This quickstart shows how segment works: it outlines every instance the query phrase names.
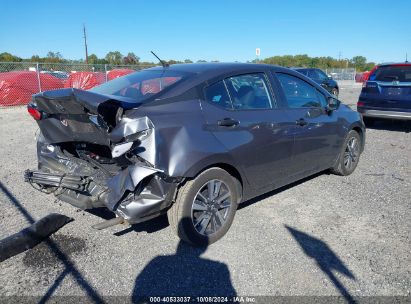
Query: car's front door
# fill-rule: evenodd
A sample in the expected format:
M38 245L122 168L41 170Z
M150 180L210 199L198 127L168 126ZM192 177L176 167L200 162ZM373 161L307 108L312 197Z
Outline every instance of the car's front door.
M293 131L295 141L293 151L293 157L292 166L290 166L290 174L301 177L330 167L338 154L341 144L339 139L340 127L337 114L333 112L329 113L326 109L327 100L325 95L314 86L299 77L285 73L275 73L275 76L281 87L283 92L282 97L285 102L287 115L295 124Z
M290 163L290 159L293 147L293 138L292 131L294 127L280 111L276 110L276 99L272 91L266 74L259 72L232 76L218 81L204 88L205 101L201 105L206 119L207 127L226 148L237 164L241 167L247 178L249 184L256 190L277 185L283 177Z

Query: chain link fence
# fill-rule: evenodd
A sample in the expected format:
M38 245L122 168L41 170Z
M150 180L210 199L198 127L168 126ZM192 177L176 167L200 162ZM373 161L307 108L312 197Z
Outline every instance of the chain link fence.
M355 68L347 68L343 69L333 68L331 69L327 69L325 70L326 74L330 76L335 80L350 80L354 81L355 80L356 70Z
M32 95L44 91L65 88L76 88L86 90L115 78L120 77L138 70L145 69L154 65L121 65L99 64L73 64L51 63L13 62L0 62L0 106L24 105L30 101Z

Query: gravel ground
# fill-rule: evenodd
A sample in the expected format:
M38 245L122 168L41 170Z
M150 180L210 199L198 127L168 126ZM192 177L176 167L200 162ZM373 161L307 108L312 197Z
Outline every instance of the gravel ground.
M22 173L27 168L36 168L36 155L34 137L37 125L26 113L24 107L0 109L1 156L0 171L0 239L17 232L36 220L52 212L62 213L75 219L45 242L0 264L0 296L35 296L47 298L51 295L85 295L96 302L107 296L126 296L127 301L133 295L227 295L342 296L347 300L361 296L410 296L411 283L411 212L410 208L411 194L411 140L410 125L390 122L377 123L373 129L368 129L366 149L355 172L351 176L341 177L323 173L245 203L238 211L231 229L223 239L204 250L194 249L181 243L168 227L167 219L163 217L131 227L120 225L101 231L92 230L91 225L101 222L105 213L93 214L77 210L67 204L55 202L53 197L40 193L22 181ZM340 97L346 104L355 105L361 86L345 84L340 91Z

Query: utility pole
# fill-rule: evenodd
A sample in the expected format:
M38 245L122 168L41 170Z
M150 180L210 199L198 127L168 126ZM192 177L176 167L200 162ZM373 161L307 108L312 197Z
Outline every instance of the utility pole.
M83 22L83 28L84 38L83 36L84 40L85 50L85 54L86 58L85 59L87 65L88 63L88 54L87 45L87 41L86 32L85 25Z

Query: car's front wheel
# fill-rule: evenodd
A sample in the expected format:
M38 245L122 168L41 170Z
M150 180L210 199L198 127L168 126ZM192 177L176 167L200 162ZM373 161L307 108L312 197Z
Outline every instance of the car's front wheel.
M238 180L224 170L219 168L211 168L206 170L193 179L186 182L178 191L175 203L168 211L168 217L170 225L178 236L183 240L193 245L200 246L205 246L214 242L223 237L231 226L237 207L240 195Z
M358 164L361 152L361 148L362 144L360 134L354 130L351 130L347 135L337 161L335 165L331 170L334 174L346 176L351 174L356 168Z

